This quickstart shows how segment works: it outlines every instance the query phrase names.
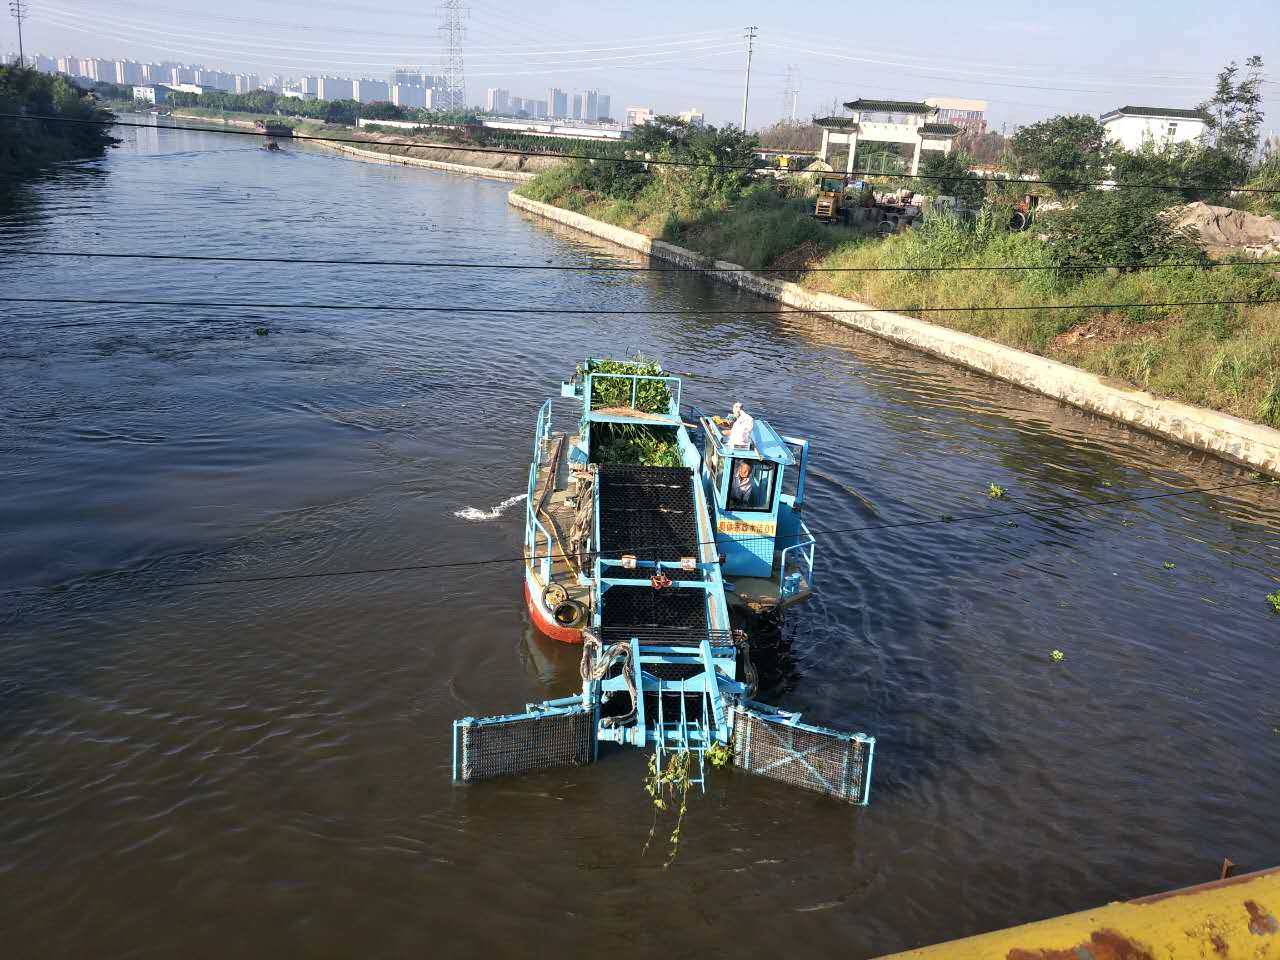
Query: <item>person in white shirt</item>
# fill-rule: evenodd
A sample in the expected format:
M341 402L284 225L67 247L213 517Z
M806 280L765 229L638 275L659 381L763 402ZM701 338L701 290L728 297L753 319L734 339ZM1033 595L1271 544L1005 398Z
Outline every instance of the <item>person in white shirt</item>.
M750 447L752 443L752 432L754 424L753 418L744 410L740 402L735 402L732 408L734 419L732 426L728 433L727 444L731 447Z

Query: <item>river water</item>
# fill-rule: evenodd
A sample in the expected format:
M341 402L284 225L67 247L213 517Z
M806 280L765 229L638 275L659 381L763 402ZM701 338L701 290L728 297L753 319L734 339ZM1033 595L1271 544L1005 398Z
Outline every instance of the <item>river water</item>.
M576 653L530 633L516 564L217 585L191 582L519 556L522 506L485 522L461 518L523 492L536 407L582 357L640 349L686 376L686 400L722 411L735 399L813 444L808 523L820 531L1024 506L1059 505L1242 481L1247 472L812 317L511 315L503 307L760 309L771 304L696 277L51 259L2 256L3 295L484 306L483 314L0 304L0 916L6 957L552 956L594 944L616 956L729 954L864 957L1214 878L1223 856L1255 869L1280 863L1280 709L1276 672L1280 622L1262 599L1280 580L1280 487L1257 487L1003 521L819 535L816 598L790 614L762 698L878 737L872 806L859 810L735 773L719 774L691 804L676 862L642 849L651 824L639 752L616 753L594 766L457 789L449 781L452 718L501 713L575 688ZM275 155L218 132L130 131L105 161L65 168L3 200L0 242L7 247L495 262L630 263L629 255L527 219L505 205L506 184L352 161L297 147Z

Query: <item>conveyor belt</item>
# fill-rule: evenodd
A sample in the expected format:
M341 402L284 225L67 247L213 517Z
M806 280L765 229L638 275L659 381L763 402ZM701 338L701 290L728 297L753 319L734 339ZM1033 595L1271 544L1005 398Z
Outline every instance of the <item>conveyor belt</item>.
M599 469L600 537L602 554L611 558L630 553L643 560L677 561L682 557L697 556L698 542L692 471L685 467L672 468L606 464Z

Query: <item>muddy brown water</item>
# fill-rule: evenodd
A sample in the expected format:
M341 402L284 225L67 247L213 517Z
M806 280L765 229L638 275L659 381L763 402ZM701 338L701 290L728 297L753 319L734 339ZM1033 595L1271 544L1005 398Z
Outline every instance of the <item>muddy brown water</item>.
M878 735L872 806L858 810L730 772L692 800L677 861L640 853L651 824L639 752L613 754L594 766L460 789L449 782L449 721L499 712L574 689L577 654L530 633L516 564L209 586L189 582L518 556L522 506L482 523L455 515L468 506L484 513L523 490L536 408L580 358L640 348L686 376L686 400L722 412L735 400L813 443L809 524L818 531L990 510L989 483L1009 491L1004 506L1061 505L1240 481L1245 471L817 319L749 316L532 316L503 313L503 306L759 308L767 303L696 277L41 259L0 257L0 287L8 295L492 305L483 315L2 305L0 324L0 916L6 957L531 957L595 948L616 956L762 954L865 957L1214 878L1222 856L1254 868L1280 863L1280 710L1276 674L1280 621L1262 599L1280 586L1280 489L1257 488L978 523L820 535L815 600L790 614L762 696L822 722ZM526 219L505 205L506 184L356 162L291 146L275 154L220 134L132 130L105 161L68 167L5 198L0 243L14 247L595 264L632 262L623 253Z

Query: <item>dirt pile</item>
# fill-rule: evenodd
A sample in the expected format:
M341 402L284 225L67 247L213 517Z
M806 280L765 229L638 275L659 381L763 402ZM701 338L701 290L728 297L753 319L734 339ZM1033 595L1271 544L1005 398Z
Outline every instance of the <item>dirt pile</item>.
M1236 209L1195 202L1172 212L1171 223L1178 228L1190 227L1197 231L1201 243L1211 251L1244 251L1254 256L1260 257L1280 254L1280 219L1255 215Z

